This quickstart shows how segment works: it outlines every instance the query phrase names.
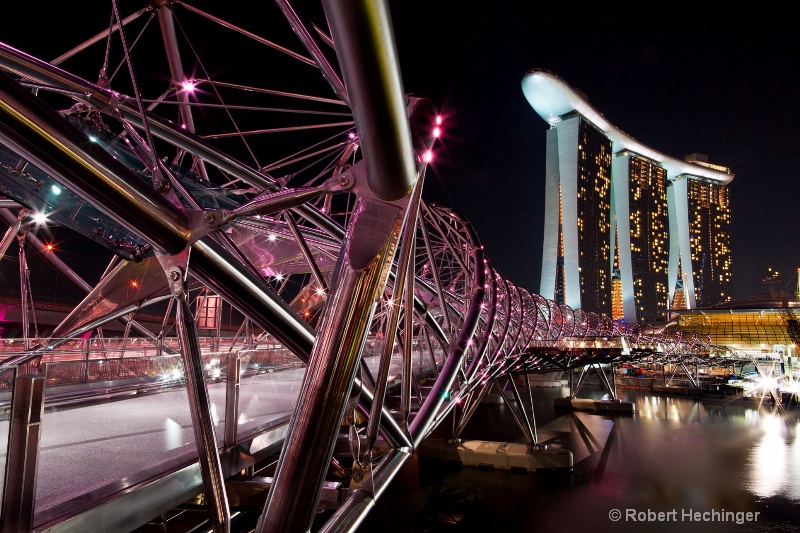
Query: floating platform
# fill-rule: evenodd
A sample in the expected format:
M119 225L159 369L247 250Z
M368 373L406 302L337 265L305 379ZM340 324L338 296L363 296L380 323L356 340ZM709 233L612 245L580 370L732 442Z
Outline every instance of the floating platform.
M635 403L617 400L599 400L576 398L554 398L554 407L586 411L605 412L611 412L625 414L631 414L635 412Z
M456 462L466 466L470 466L488 469L496 469L533 472L547 472L562 471L571 472L573 468L573 456L571 451L561 448L530 446L526 444L475 440L461 441L453 441L442 439L429 439L424 441L418 449L418 453L422 456L447 462Z

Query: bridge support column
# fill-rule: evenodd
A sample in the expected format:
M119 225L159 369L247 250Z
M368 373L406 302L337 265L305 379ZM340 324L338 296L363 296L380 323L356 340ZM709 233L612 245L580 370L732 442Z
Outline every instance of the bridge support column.
M538 444L537 439L537 433L535 423L535 418L533 418L533 410L531 404L531 417L529 418L520 394L511 374L509 374L507 383L513 394L514 400L513 402L506 396L505 391L495 379L495 382L516 422L524 434L529 445L533 446Z
M618 399L617 395L616 376L615 367L613 363L612 363L610 367L611 373L611 379L612 397L614 400Z
M376 299L383 289L401 225L403 210L396 206L372 199L361 199L334 273L334 284L312 353L271 489L256 531L260 533L278 531L282 533L305 531L311 526L321 488L346 408L368 330L374 312Z
M615 381L613 373L613 365L610 366L611 372L611 379L609 380L608 376L606 376L604 368L599 364L596 363L591 366L597 374L600 379L602 385L611 398L613 400L617 401Z
M636 410L634 402L620 401L617 396L616 387L616 380L614 374L614 364L609 365L612 374L610 379L599 363L591 363L583 366L577 384L573 386L572 374L575 369L570 369L570 395L565 398L554 398L554 407L581 410L627 413L632 413ZM595 371L599 377L600 383L611 399L595 400L591 399L577 398L577 394L591 369Z
M201 350L198 340L196 327L187 298L186 287L188 252L174 256L158 256L166 274L173 301L176 305L176 322L181 354L184 367L189 405L199 464L203 482L205 501L213 530L217 533L227 533L230 529L230 514L224 480L210 408L209 398L202 367Z
M5 485L2 514L2 531L31 531L33 523L39 453L44 402L45 377L37 375L22 375L16 377L13 394L8 452L5 473Z
M574 373L574 369L570 370L570 383L570 398L576 398L577 394L581 387L588 373L587 370L590 366L586 365L581 368L581 372L577 382L578 383L573 385L573 379L572 374Z

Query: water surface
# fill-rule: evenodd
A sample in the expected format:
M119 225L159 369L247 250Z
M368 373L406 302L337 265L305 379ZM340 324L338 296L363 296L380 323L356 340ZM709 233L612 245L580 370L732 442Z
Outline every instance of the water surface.
M799 409L783 411L768 405L743 405L732 402L703 402L683 397L669 397L642 390L620 389L619 398L636 403L636 414L615 416L554 410L551 400L567 392L562 389L533 389L540 441L572 450L576 464L572 474L526 474L439 463L415 454L358 530L370 532L510 531L571 532L655 532L659 531L712 532L800 532L800 441L798 437ZM482 405L465 431L463 438L523 442L519 430L504 405ZM602 391L587 390L588 395L602 398Z

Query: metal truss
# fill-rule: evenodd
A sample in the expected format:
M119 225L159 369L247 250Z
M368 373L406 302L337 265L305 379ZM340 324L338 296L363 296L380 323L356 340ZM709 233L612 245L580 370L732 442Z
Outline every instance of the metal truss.
M280 459L257 531L306 531L317 512L338 439L348 440L352 453L351 473L341 506L328 520L327 530L354 529L416 447L451 414L458 434L493 383L513 383L512 375L642 360L691 362L708 355L710 342L617 325L605 317L560 305L513 284L494 269L471 225L456 210L423 201L424 175L443 124L431 102L403 94L388 7L377 0L324 0L317 13L299 13L285 0L276 0L276 10L304 48L300 53L252 30L184 2L152 1L125 19L113 2L110 28L49 63L0 42L0 186L7 200L0 213L9 227L1 248L4 255L18 236L21 281L25 284L24 249L46 249L34 213L90 239L112 259L100 281L85 280L53 252L47 260L87 296L49 337L37 338L24 326L25 350L2 363L26 369L55 345L116 320L156 345L163 336L137 323L136 312L168 302L164 322L174 321L187 382L206 505L214 531L228 531L231 518L223 467L210 418L191 294L217 294L242 314L245 326L272 336L308 366L283 444ZM210 47L204 56L191 37L229 31L232 49L246 57L250 72L222 69ZM166 71L154 76L153 49L137 54L151 32L163 47ZM517 420L531 444L536 444L535 424L523 410ZM100 63L75 62L87 49L107 45ZM390 452L373 458L376 440L387 442ZM287 83L261 86L282 71ZM110 44L122 49L115 64ZM235 431L225 444L235 448Z

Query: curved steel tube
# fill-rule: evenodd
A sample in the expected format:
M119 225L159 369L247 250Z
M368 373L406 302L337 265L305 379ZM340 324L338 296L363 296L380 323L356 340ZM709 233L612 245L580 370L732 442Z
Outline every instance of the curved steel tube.
M121 225L129 227L131 218L137 220L136 228L130 228L140 237L166 253L176 253L185 248L190 237L187 218L152 188L148 188L128 168L86 138L82 143L76 139L75 130L69 126L59 114L11 79L7 73L0 71L0 139L8 146L50 174L59 176L66 186L74 190L90 203L106 206L108 215Z

